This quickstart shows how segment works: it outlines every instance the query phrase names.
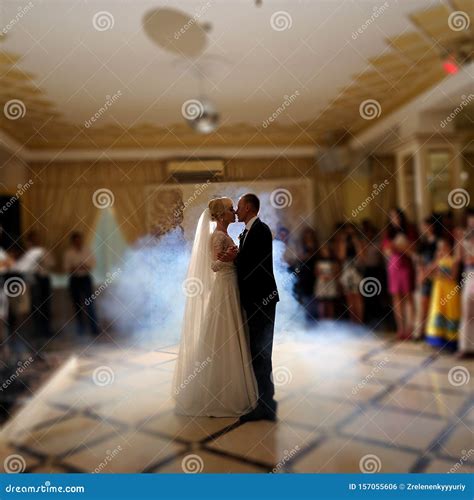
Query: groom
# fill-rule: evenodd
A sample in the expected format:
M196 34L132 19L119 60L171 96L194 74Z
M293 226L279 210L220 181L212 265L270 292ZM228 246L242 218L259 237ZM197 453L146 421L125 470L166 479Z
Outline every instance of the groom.
M240 423L258 420L275 420L277 404L274 398L274 385L272 379L272 350L276 307L279 297L273 272L272 239L272 234L268 226L258 218L260 203L259 198L254 194L249 193L244 195L239 199L236 213L239 222L245 222L245 228L239 237L239 251L235 257L235 249L219 256L220 260L225 261L235 260L242 306L246 314L246 322L248 326L250 346L253 367L258 387L258 402L256 408L240 418Z

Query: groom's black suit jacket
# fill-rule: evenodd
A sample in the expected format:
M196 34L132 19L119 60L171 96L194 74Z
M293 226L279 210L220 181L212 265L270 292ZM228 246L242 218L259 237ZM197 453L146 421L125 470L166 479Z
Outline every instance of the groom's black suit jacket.
M267 225L257 218L246 235L243 245L241 237L239 248L239 252L235 260L241 299L241 303L246 310L269 305L274 304L279 301L279 297L273 270L272 245L272 235L271 231Z

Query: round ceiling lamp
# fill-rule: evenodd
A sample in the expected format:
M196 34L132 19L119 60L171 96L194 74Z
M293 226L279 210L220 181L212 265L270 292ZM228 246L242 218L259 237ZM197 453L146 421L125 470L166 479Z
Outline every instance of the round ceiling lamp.
M145 32L151 40L162 48L172 53L187 57L196 57L204 51L207 45L207 36L206 31L208 28L199 23L195 17L176 9L166 8L159 8L146 12L143 18L143 27Z

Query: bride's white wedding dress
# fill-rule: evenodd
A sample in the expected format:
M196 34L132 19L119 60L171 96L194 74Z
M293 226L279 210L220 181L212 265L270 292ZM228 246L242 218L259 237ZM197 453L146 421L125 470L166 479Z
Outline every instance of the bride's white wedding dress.
M201 217L195 239L186 283L194 286L188 291L179 353L174 378L174 393L177 414L196 416L230 417L242 415L253 409L257 402L257 385L253 371L247 335L243 322L236 271L233 262L222 262L217 260L217 254L235 244L225 232L212 230L214 226L207 209Z

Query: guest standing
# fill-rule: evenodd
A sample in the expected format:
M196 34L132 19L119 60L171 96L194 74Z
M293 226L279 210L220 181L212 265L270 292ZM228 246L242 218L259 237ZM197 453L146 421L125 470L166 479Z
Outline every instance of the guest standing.
M440 220L439 227L440 237L447 240L452 244L454 244L454 239L455 225L454 216L451 211L447 211L440 215Z
M45 248L40 245L38 234L34 231L30 231L25 237L26 250L16 263L15 268L25 276L29 284L31 300L31 316L32 316L36 334L49 338L51 335L51 299L52 293L50 277L50 271L54 265L54 261L52 257Z
M64 256L64 271L69 274L69 289L76 313L77 325L77 332L82 336L85 332L85 324L87 319L91 330L94 335L99 335L99 327L96 315L94 301L92 297L93 292L91 271L95 266L96 262L93 253L84 243L82 234L78 232L73 232L70 238L70 245Z
M436 254L438 238L435 232L435 221L433 217L428 217L423 220L421 227L422 232L416 253L417 269L417 283L418 287L417 292L416 323L413 337L419 339L423 337L425 330L432 289L432 278L427 273L427 271L434 260Z
M319 258L316 262L315 266L316 282L314 293L319 305L319 317L322 319L333 319L335 312L335 302L339 295L337 276L338 272L337 262L328 244L324 244L321 248Z
M356 236L354 226L348 225L345 229L345 235L339 248L339 253L338 258L342 268L342 272L340 277L340 281L348 309L351 321L355 323L362 323L364 314L364 305L359 288L362 278L360 271L360 259L361 245Z
M386 291L386 275L381 247L381 242L377 230L367 218L362 221L362 232L364 236L360 243L361 247L360 250L359 261L363 279L368 280L375 280L380 283L381 294L364 294L364 321L370 324L374 324L378 325L380 321L386 314L387 307L385 289Z
M318 318L318 311L317 302L313 294L315 283L315 265L317 260L318 242L316 233L312 228L308 227L303 230L296 250L298 275L295 290L297 300L302 304L305 309L307 318L309 320Z
M415 239L415 233L409 224L403 211L399 209L392 209L389 214L390 219L386 234L382 244L382 249L387 259L387 266L388 284L389 292L392 297L393 307L397 328L397 339L404 339L410 338L412 334L412 326L414 319L414 304L413 295L415 280L414 268L411 257L412 248L412 244Z
M9 347L13 355L19 358L23 357L34 349L33 348L25 335L27 322L31 309L30 284L27 276L17 265L23 254L22 248L17 244L12 244L7 251L7 267L3 274L5 292L8 297L8 318L7 322L8 330L8 339Z
M432 276L432 293L426 331L426 340L429 344L440 347L447 347L453 350L456 346L460 320L460 299L459 286L457 282L458 262L452 255L452 246L448 239L440 239L438 242L436 256L435 260L428 271Z

